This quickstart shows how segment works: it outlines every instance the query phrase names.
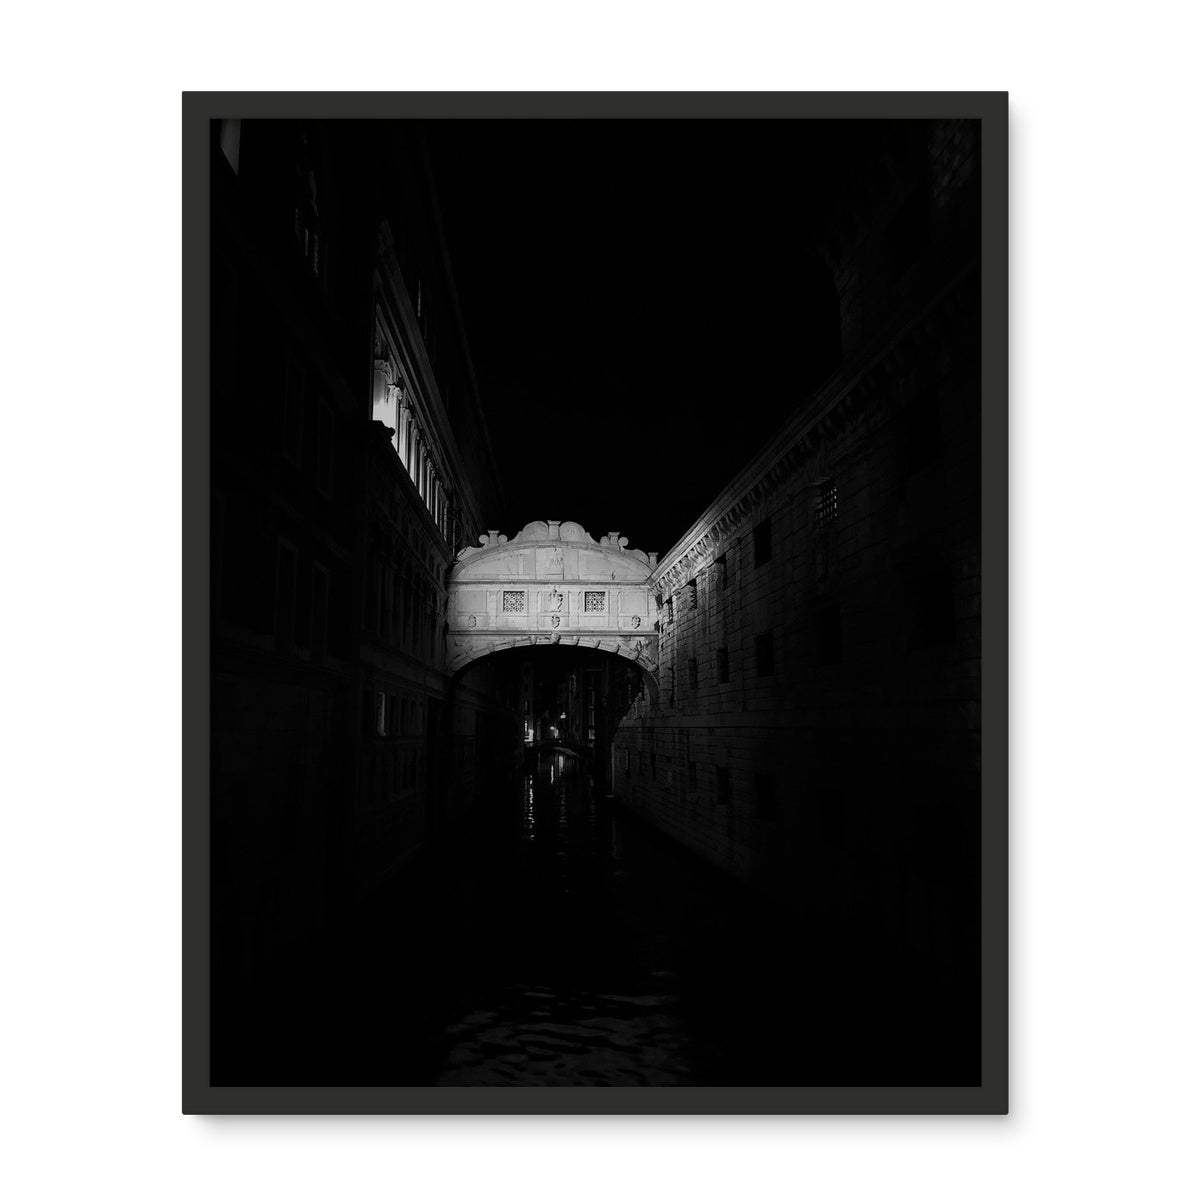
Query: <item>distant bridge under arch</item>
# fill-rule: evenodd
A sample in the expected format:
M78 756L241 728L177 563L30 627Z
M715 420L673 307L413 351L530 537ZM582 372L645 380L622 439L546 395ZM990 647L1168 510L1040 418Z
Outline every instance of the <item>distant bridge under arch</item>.
M658 556L626 548L629 540L614 532L595 540L577 522L535 522L528 524L511 540L494 530L480 536L481 545L460 551L449 580L448 665L453 672L490 653L527 646L593 647L631 661L654 677L657 671L657 633L649 583Z

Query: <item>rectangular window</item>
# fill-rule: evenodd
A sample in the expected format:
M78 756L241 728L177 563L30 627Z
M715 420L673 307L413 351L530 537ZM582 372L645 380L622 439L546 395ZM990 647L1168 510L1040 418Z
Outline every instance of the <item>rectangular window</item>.
M696 791L698 787L697 774L697 767L694 759L689 757L687 764L687 791L692 792Z
M728 767L714 766L716 802L726 806L730 801L730 773Z
M327 646L328 618L329 573L321 564L313 563L310 643L313 661L319 663L324 661Z
M526 595L524 591L512 591L504 590L502 596L502 612L520 614L526 612Z
M837 520L838 512L838 493L836 485L832 481L827 481L822 484L818 500L817 515L817 530L825 529L831 526Z
M652 780L657 780L657 758L656 754L652 752L650 755L650 771Z
M666 621L668 625L673 622L674 610L673 597L668 597L665 603L666 615Z
M717 650L717 669L718 683L725 684L729 682L729 660L727 648L722 647Z
M317 414L316 485L320 494L327 498L332 497L333 483L334 442L334 426L333 411L327 402L323 401L319 404Z
M757 675L761 677L773 675L775 670L774 659L773 630L756 636L755 641L756 665Z
M689 610L695 610L698 605L698 588L696 579L693 579L688 582L686 592L688 598L688 602L687 606Z
M727 586L728 582L727 573L727 558L724 553L715 559L714 564L714 569L716 581L716 587L720 590L724 590Z
M285 356L284 407L282 426L284 454L290 463L298 468L301 464L302 456L304 403L304 371L289 351Z
M375 692L375 714L374 731L379 736L386 736L387 730L387 699L384 692Z
M760 819L774 821L777 816L776 785L774 777L768 774L754 773L756 814Z
M606 593L602 591L585 591L584 596L584 613L601 613L605 612L605 597Z
M275 598L275 639L277 648L288 652L292 647L294 638L295 600L297 569L297 558L295 549L291 544L281 540L278 544Z
M753 532L754 560L754 565L758 567L770 561L772 555L771 532L771 519L767 517L756 525Z
M397 578L394 585L390 640L395 644L401 644L404 636L404 598L406 590L402 576Z
M694 691L698 685L698 671L697 660L691 657L688 661L688 677L689 687Z

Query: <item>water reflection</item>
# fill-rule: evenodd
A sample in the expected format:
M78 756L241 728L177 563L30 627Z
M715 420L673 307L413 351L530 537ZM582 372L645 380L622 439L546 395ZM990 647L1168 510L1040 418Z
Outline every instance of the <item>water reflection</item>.
M335 932L250 997L215 1016L215 1077L228 1085L685 1086L971 1082L979 1077L970 1009L960 996L917 991L918 980L898 974L870 945L836 941L770 907L618 809L591 783L586 760L543 756L432 853L378 893Z
M520 782L516 869L510 876L510 920L497 930L493 947L503 951L442 1028L444 1057L435 1082L447 1086L648 1086L678 1084L688 1081L688 1034L679 1012L679 998L672 986L675 976L661 957L666 944L649 930L620 861L612 814L598 807L596 791L586 763L569 753L547 752L529 766ZM499 858L508 847L495 846Z

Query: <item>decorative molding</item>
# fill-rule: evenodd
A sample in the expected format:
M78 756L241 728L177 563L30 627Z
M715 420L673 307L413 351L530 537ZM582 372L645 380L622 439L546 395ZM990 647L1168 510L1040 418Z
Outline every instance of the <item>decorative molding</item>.
M609 553L628 555L653 569L657 564L657 552L650 553L628 548L629 539L613 531L596 540L577 522L535 521L529 523L510 539L495 529L478 536L479 545L464 548L458 555L457 562L463 562L472 557L503 546L561 543L569 545L599 547Z
M718 496L691 528L665 555L646 582L657 596L669 596L710 563L717 549L763 503L784 485L805 487L827 476L824 446L862 416L881 394L885 399L895 392L894 376L908 369L924 342L941 343L956 326L977 262L964 262L956 276L934 295L920 313L900 319L875 342L873 354L863 353L857 362L836 373L811 403L789 420L771 441Z

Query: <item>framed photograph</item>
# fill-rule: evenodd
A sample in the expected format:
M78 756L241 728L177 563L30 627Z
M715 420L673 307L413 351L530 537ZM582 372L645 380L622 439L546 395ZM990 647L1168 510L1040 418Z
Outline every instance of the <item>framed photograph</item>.
M1007 94L191 94L184 94L184 1112L206 1113L1005 1113L1007 1109Z

